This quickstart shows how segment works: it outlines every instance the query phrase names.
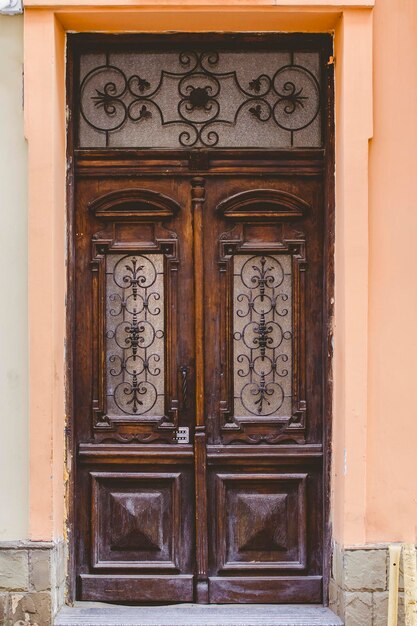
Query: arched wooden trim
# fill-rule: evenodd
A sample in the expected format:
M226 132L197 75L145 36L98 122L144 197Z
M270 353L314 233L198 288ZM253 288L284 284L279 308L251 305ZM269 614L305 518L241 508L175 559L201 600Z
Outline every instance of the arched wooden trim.
M251 220L275 218L295 218L304 216L310 208L309 204L300 198L292 194L283 191L271 189L256 189L238 193L222 201L218 206L217 210L227 218L232 219L245 219L250 218Z
M96 217L102 219L158 218L163 219L167 219L172 217L178 213L181 207L175 200L163 194L151 190L135 188L130 188L108 193L94 200L89 203L89 209L94 212Z

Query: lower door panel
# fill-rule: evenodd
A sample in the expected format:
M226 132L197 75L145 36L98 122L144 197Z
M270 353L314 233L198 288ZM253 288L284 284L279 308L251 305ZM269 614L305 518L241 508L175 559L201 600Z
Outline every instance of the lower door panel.
M224 603L320 603L322 599L322 576L294 577L282 577L272 576L255 578L245 577L211 577L209 583L210 602L219 604Z
M211 574L209 582L210 601L217 603L239 602L250 603L321 602L323 590L321 562L321 517L315 504L321 498L321 484L320 459L309 462L289 458L274 463L270 460L262 462L263 451L259 450L258 463L256 467L243 457L230 459L228 452L224 451L224 464L217 467L218 459L210 474L210 503L214 513L209 517L215 521L211 530Z
M90 509L83 512L85 523L84 533L91 535L87 551L82 545L78 546L84 567L78 579L79 597L84 600L150 602L156 600L166 602L189 602L193 600L193 555L194 535L192 490L193 480L192 466L129 466L111 465L84 468L83 485L87 493L85 500L90 502Z
M103 575L99 576L91 575L81 575L81 591L83 599L93 601L101 601L105 599L109 601L126 601L127 595L129 602L154 602L157 597L159 602L193 602L193 575L170 576L164 575L156 576L144 575L140 576L134 575Z

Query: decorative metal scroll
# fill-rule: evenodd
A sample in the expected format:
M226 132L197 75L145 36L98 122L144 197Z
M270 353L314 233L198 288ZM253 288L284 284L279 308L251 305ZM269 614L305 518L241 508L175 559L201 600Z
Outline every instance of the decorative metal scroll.
M106 260L106 365L107 391L107 416L112 417L148 415L153 416L160 416L164 414L164 300L163 255L107 255Z
M234 261L233 329L234 345L234 416L245 416L250 415L284 417L291 415L292 381L292 290L291 255L235 255Z
M321 145L320 96L320 58L318 52L245 51L239 52L198 51L125 53L121 52L84 54L81 58L79 145L83 147L151 147L169 148L216 147L316 147Z

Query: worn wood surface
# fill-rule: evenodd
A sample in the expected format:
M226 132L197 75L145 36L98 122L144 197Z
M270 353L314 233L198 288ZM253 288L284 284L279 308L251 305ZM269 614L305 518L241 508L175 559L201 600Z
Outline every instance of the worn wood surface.
M195 370L195 394L196 398L194 447L195 455L194 463L195 467L195 501L196 545L196 602L208 603L208 551L207 486L206 437L204 368L205 368L204 348L205 344L204 331L205 288L204 273L204 236L203 215L205 199L205 182L203 178L198 177L191 179L191 199L193 219L193 244L194 286Z

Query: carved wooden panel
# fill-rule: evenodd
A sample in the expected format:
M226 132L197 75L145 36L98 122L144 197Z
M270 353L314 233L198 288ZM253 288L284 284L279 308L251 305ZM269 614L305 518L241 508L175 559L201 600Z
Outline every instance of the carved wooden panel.
M180 473L138 473L94 472L90 475L92 479L92 565L94 569L159 569L174 570L179 567L179 559L181 547L180 508L181 504Z
M302 473L290 474L269 473L261 474L241 473L237 474L220 474L216 475L217 537L217 549L216 553L219 571L238 571L243 574L249 571L263 572L273 570L303 569L306 565L306 484L307 474Z
M304 200L295 195L281 190L263 188L240 192L222 201L217 208L217 212L229 220L236 220L266 221L287 218L300 218L306 216L311 208Z
M92 243L93 300L96 319L94 326L95 335L93 344L95 372L94 376L95 386L93 401L94 426L96 430L112 430L119 424L139 424L148 425L141 436L138 432L136 440L154 441L157 436L152 436L152 424L163 430L176 428L178 414L178 380L175 353L177 326L177 255L178 243L176 238L166 239L157 236L155 226L151 224L143 224L140 229L142 236L154 241L139 241L134 224L116 223L112 229L113 239L105 239L105 232L94 235Z
M222 356L225 374L222 384L221 406L223 441L231 443L241 442L274 444L284 440L303 441L306 415L305 384L305 322L304 299L306 263L304 240L258 241L249 239L256 234L256 227L241 225L231 233L225 233L220 240L220 269L222 285Z
M179 204L171 198L165 195L148 189L128 188L107 193L97 198L90 202L89 207L90 211L98 218L106 220L132 220L161 219L165 220L174 217L180 210Z

